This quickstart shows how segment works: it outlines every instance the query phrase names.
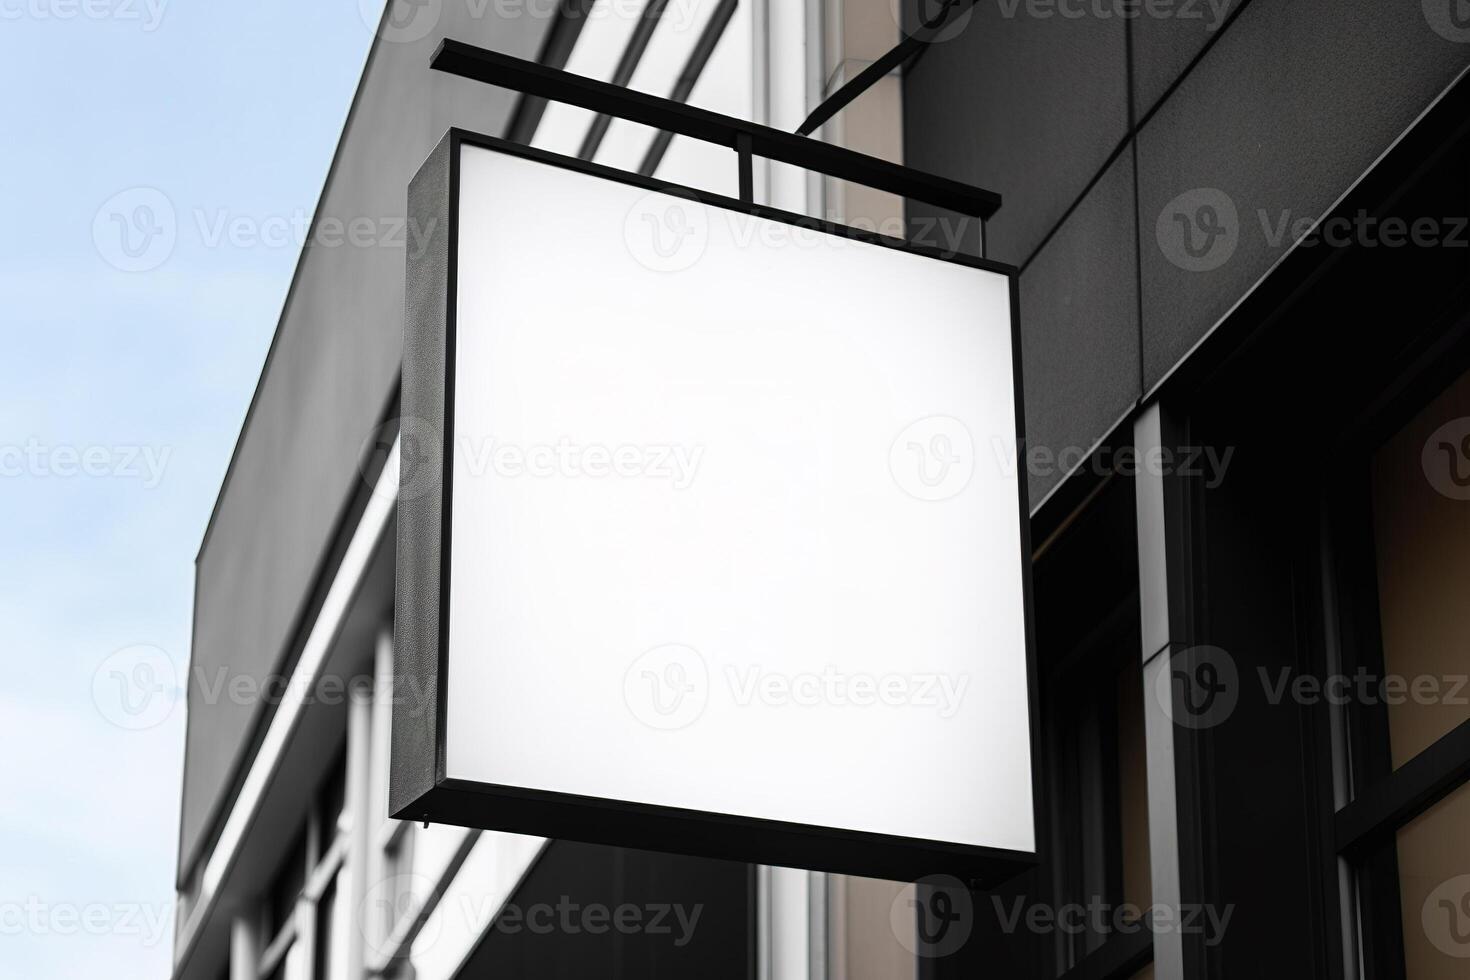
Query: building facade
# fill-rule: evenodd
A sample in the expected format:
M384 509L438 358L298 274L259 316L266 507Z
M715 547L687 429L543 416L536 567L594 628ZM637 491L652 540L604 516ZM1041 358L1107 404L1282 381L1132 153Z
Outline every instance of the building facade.
M569 0L559 3L388 0L314 220L396 222L405 232L365 247L306 247L198 558L179 854L176 978L720 976L810 980L965 976L1187 980L1259 976L1423 980L1464 976L1470 955L1470 335L1470 23L1457 0L984 1L958 7L940 34L816 133L819 138L999 192L1005 204L987 223L771 163L755 170L757 201L1016 265L1019 288L1042 728L1039 867L999 890L941 906L896 883L394 821L386 813L392 702L423 695L396 680L392 635L395 496L415 479L415 432L397 416L406 252L432 230L406 226L407 183L446 130L456 126L734 197L737 177L730 151L428 70L429 55L446 36L793 132L823 100L943 5L882 0ZM1004 746L944 746L956 765Z

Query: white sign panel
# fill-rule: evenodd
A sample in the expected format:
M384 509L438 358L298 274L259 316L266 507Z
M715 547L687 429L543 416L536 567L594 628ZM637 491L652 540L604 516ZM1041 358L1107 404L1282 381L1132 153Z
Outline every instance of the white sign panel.
M438 809L437 818L544 834L900 877L1022 861L1035 851L1024 488L1016 461L1018 392L1011 275L982 263L948 261L557 165L468 139L449 147L451 227L441 386L442 419L425 410L441 440L439 594L421 609L400 593L400 617L433 616L438 677L433 788L405 816ZM416 403L415 370L406 360L404 414ZM419 531L399 548L424 547Z

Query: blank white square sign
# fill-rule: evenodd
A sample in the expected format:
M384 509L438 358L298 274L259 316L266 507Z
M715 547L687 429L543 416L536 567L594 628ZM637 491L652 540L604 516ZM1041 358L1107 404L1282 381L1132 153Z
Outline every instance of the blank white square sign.
M961 844L1034 852L1028 687L1009 281L998 273L803 229L472 146L463 146L460 184L445 755L448 778Z

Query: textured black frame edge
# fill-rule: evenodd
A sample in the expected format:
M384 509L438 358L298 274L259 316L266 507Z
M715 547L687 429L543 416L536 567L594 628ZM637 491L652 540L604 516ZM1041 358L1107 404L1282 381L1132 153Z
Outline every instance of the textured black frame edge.
M440 627L447 614L447 590L441 594L442 571L448 565L448 493L442 478L445 446L453 444L445 405L452 404L451 336L454 296L454 182L458 172L451 159L458 151L451 134L441 139L409 184L406 218L424 231L425 247L407 254L405 308L400 405L400 472L395 569L394 662L390 751L389 811L395 814L432 790L437 782L441 717Z
M1018 273L1014 266L939 249L706 192L459 129L449 129L410 183L408 217L430 231L427 248L408 256L402 418L438 438L400 485L395 633L395 687L389 803L391 817L716 858L910 881L932 875L951 874L973 887L988 888L1035 867L1036 853L896 836L446 778L444 690L447 676L452 482L453 446L454 353L460 151L467 144L653 191L671 193L716 207L1000 274L1008 278L1024 618L1027 666L1033 825L1038 851L1041 798L1039 699L1034 620L1022 392Z

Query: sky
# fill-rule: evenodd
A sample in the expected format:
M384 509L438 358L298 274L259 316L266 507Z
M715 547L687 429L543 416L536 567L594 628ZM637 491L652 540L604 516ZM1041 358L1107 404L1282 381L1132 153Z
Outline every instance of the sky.
M300 229L313 211L372 36L382 0L0 0L0 222L0 509L0 623L6 640L0 677L0 978L166 978L170 973L179 798L185 724L182 686L189 650L194 559L259 374L300 249ZM161 694L140 705L124 695L144 681Z

